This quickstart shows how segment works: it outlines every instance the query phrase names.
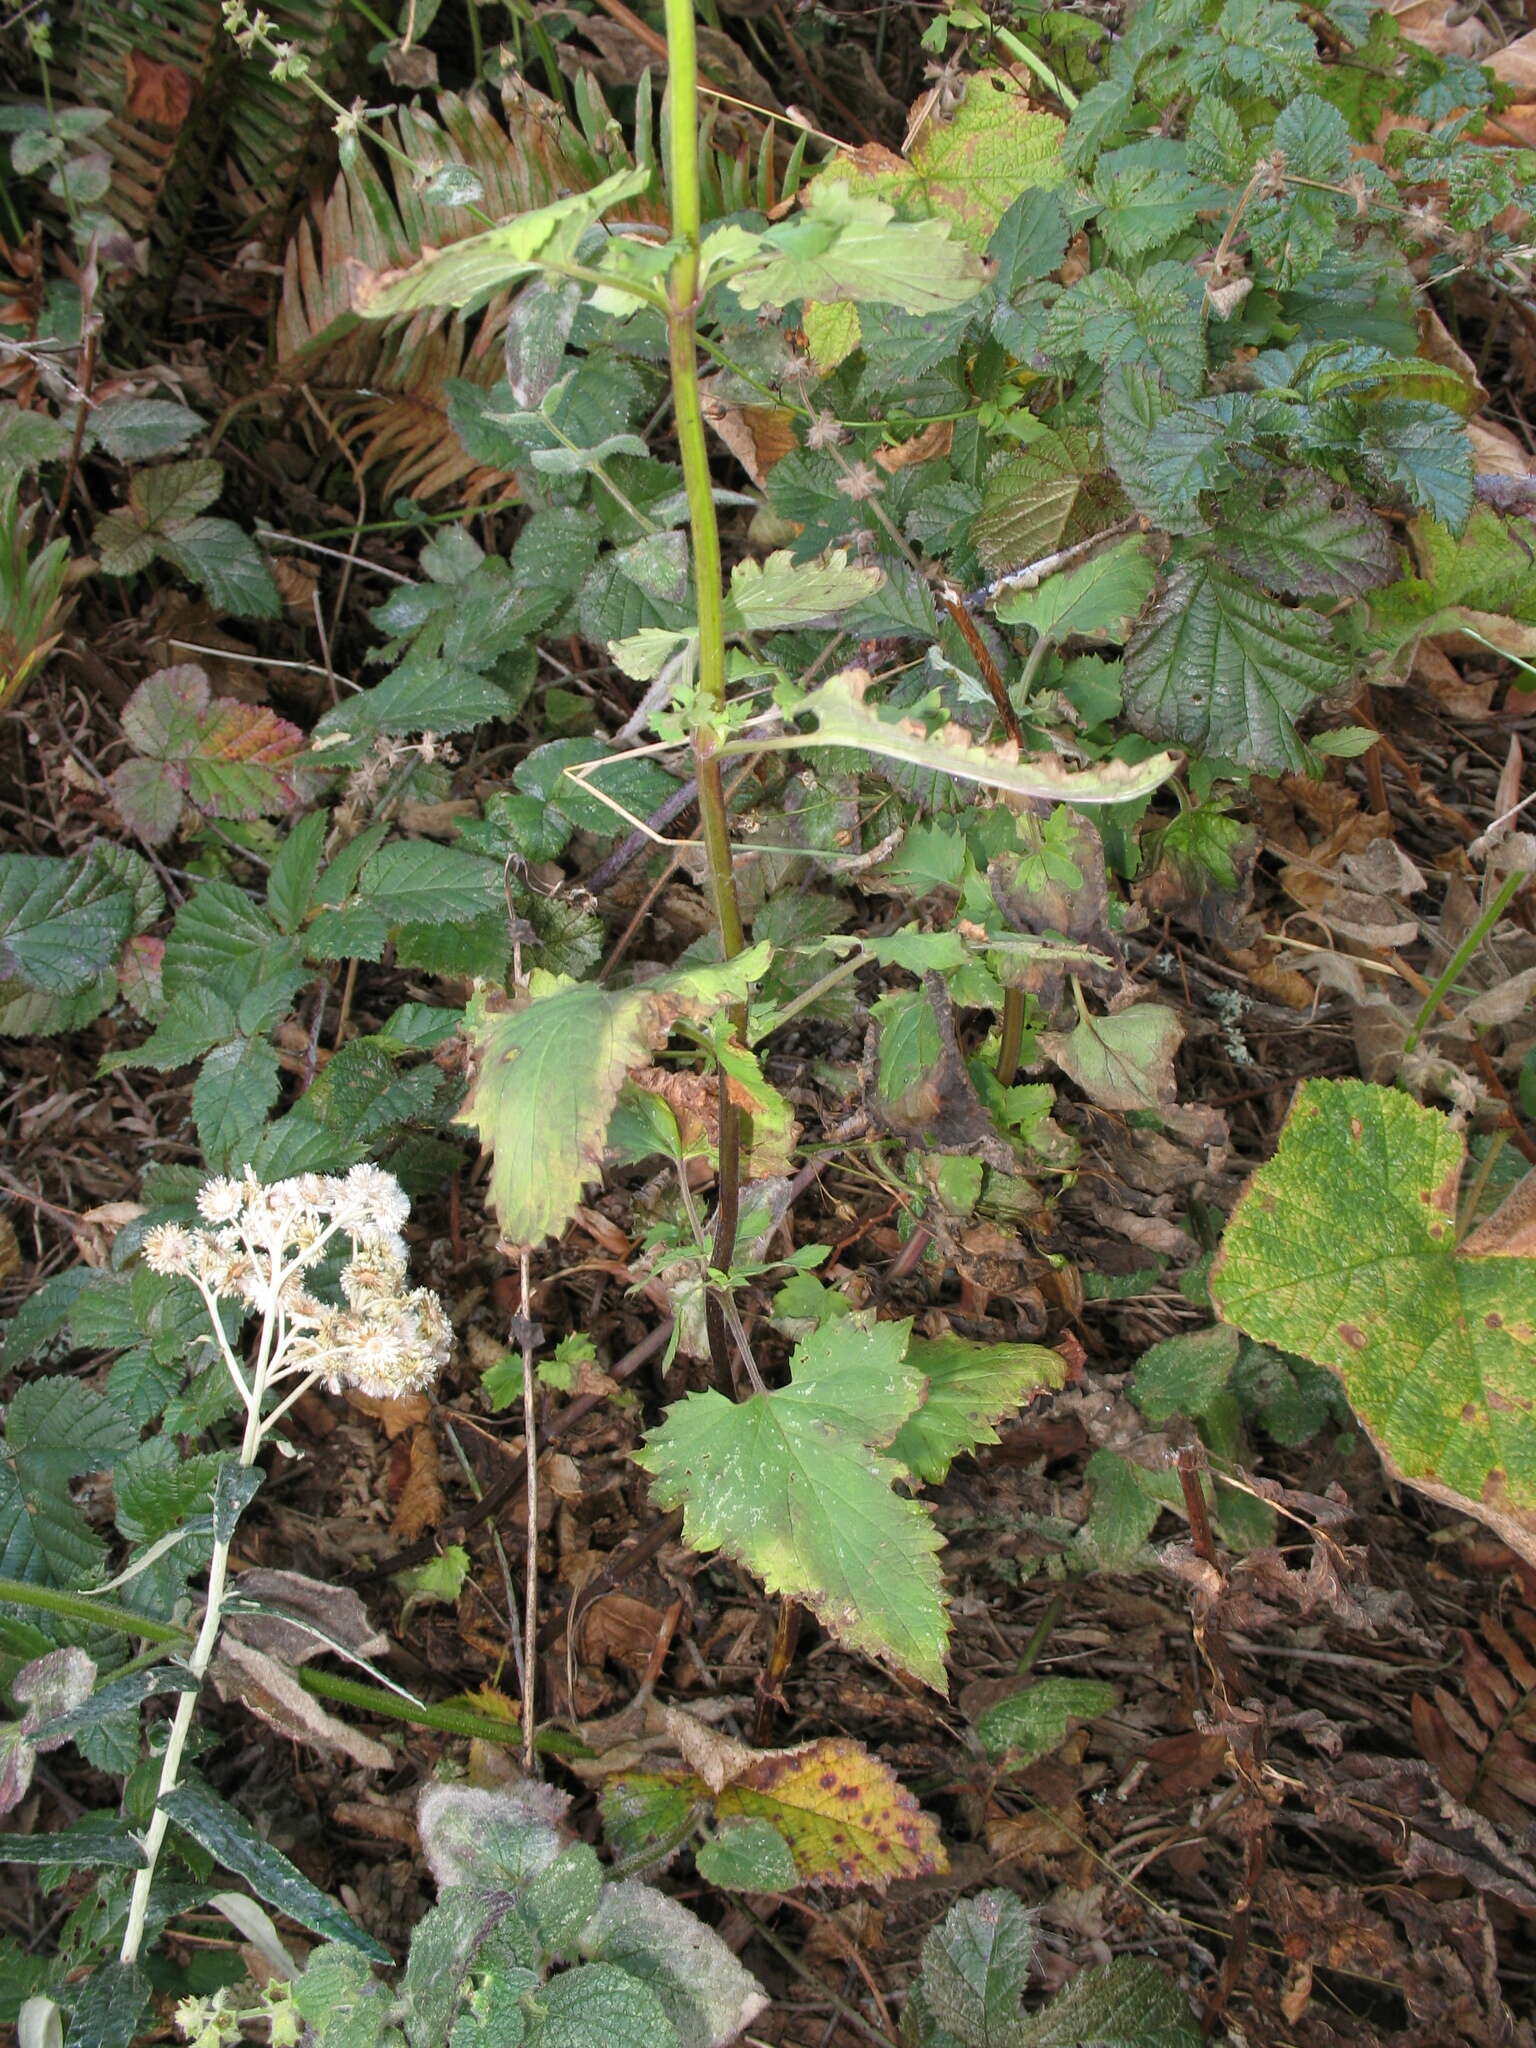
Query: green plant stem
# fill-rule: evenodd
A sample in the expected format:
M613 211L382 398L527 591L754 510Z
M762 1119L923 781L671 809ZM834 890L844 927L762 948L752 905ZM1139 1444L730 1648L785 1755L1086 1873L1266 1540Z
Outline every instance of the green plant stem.
M1456 1233L1459 1245L1476 1223L1478 1212L1494 1169L1508 1142L1509 1132L1500 1128L1490 1135L1484 1156L1471 1183L1462 1207Z
M94 1624L151 1642L186 1644L192 1640L191 1631L144 1616L126 1606L61 1589L35 1585L0 1577L0 1604L28 1607Z
M454 1706L424 1704L377 1687L307 1667L297 1674L302 1687L312 1695L378 1716L458 1736L518 1749L524 1740L520 1722L503 1721ZM557 1729L537 1729L533 1747L543 1753L574 1758L592 1753L578 1739Z
M745 935L736 886L728 813L718 750L726 706L725 632L721 554L699 380L697 326L702 222L699 175L697 44L692 0L664 0L669 62L668 107L668 187L676 254L669 277L666 320L675 421L689 512L694 593L698 628L700 720L693 739L701 831L709 867L712 900L723 954L728 960L745 949ZM719 1096L720 1164L717 1221L711 1263L722 1272L730 1267L735 1248L741 1146L739 1115L722 1070ZM723 1315L707 1315L715 1375L725 1381L729 1371ZM744 1008L732 1014L737 1030L745 1030Z
M1507 875L1491 902L1460 944L1427 995L1404 1045L1404 1055L1413 1053L1443 999L1496 925L1526 877L1518 870Z

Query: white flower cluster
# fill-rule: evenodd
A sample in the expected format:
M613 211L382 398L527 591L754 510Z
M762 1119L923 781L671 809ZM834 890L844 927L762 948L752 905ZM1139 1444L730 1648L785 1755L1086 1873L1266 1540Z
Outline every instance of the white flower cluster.
M343 1383L382 1399L428 1388L448 1362L452 1331L436 1293L407 1287L407 1249L400 1232L409 1212L409 1200L392 1174L367 1164L338 1177L309 1174L263 1186L248 1167L243 1178L221 1177L205 1183L197 1202L206 1230L166 1224L146 1233L143 1254L152 1271L191 1278L215 1314L219 1298L241 1298L266 1319L261 1378L266 1385L291 1375L323 1376L335 1387ZM348 1239L352 1254L339 1275L345 1306L336 1308L312 1295L306 1277L337 1237Z

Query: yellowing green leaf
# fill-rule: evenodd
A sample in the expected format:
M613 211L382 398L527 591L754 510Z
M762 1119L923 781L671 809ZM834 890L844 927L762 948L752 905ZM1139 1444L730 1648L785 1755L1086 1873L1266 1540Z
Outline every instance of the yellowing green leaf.
M1274 1159L1254 1176L1234 1213L1211 1285L1219 1313L1250 1335L1330 1367L1394 1473L1442 1501L1488 1522L1521 1555L1536 1562L1536 1260L1468 1254L1455 1246L1456 1201L1465 1143L1446 1117L1393 1090L1358 1082L1310 1081L1298 1093Z
M921 1372L903 1361L910 1325L840 1320L817 1331L795 1350L789 1385L734 1403L713 1390L690 1395L671 1407L636 1459L654 1478L658 1505L685 1508L684 1539L698 1550L722 1549L755 1572L769 1590L802 1601L844 1643L943 1690L947 1626L936 1555L941 1542L924 1507L893 1489L902 1468L880 1453L918 1406L925 1388Z
M925 1482L942 1482L954 1458L979 1446L1000 1441L992 1425L1042 1388L1062 1386L1065 1366L1058 1352L1033 1344L979 1344L952 1334L929 1340L912 1340L907 1350L907 1361L925 1375L928 1383L924 1403L901 1427L892 1444L891 1453Z
M949 219L895 220L895 207L868 193L854 193L845 178L823 178L806 188L802 211L758 237L759 249L730 279L734 295L749 311L809 299L828 304L843 301L886 303L915 314L938 312L973 299L987 281L981 258L952 237Z
M353 308L364 317L378 319L447 307L462 308L539 269L541 261L572 254L582 232L612 206L639 194L650 184L651 170L638 166L610 177L589 190L552 202L424 256L402 269L371 272L360 270L353 280Z
M767 964L770 949L764 944L728 963L677 972L623 992L534 972L527 997L508 1010L500 997L476 996L465 1020L477 1070L459 1121L475 1128L492 1156L491 1199L504 1237L516 1245L535 1245L570 1220L585 1184L601 1171L604 1137L625 1076L662 1045L679 1019L702 1021L727 1004L743 1000L750 984Z
M777 551L761 562L748 558L733 567L726 607L727 630L754 632L791 629L822 622L874 595L884 580L881 569L850 564L846 549L835 549L817 561L797 563L788 550Z
M811 361L819 374L826 375L861 345L862 327L858 307L847 301L828 304L810 302L805 306L802 322Z
M1063 125L1055 116L1032 109L1024 86L1001 70L974 75L966 81L966 96L949 119L930 117L924 124L905 163L877 147L835 161L823 176L852 177L855 190L872 192L891 202L905 215L952 220L957 234L979 254L1009 207L1023 190L1059 184L1065 175L1060 153Z
M831 1737L789 1750L761 1753L715 1797L718 1818L767 1821L786 1841L802 1882L849 1887L865 1883L881 1890L893 1879L936 1874L948 1867L935 1822L918 1805L889 1768L855 1741Z
M884 718L864 700L873 678L864 670L852 670L833 677L805 697L798 708L817 718L815 733L792 733L778 739L734 742L719 750L724 754L832 746L902 761L958 779L1033 797L1079 805L1128 801L1157 789L1176 768L1176 757L1163 752L1136 764L1111 760L1072 770L1056 755L1022 759L1013 743L981 747L963 727L953 723L931 736L915 721Z
M1101 1107L1121 1111L1154 1109L1173 1100L1174 1082L1172 1062L1182 1038L1182 1026L1173 1012L1157 1004L1137 1004L1115 1015L1100 1017L1085 1016L1070 1033L1042 1035L1040 1049Z

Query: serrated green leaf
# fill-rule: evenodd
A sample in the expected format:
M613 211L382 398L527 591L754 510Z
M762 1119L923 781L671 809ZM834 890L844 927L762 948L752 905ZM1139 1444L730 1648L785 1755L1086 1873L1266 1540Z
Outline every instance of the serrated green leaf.
M295 2010L329 2043L333 2034L341 2048L376 2048L388 2022L392 2000L384 1985L375 1980L366 1960L354 1950L336 1943L315 1949L292 1989Z
M106 1468L138 1442L138 1429L97 1394L73 1378L50 1376L27 1381L8 1404L4 1445L0 1452L0 1575L39 1584L74 1586L94 1576L103 1548L70 1499L67 1482L83 1473Z
M367 863L357 884L364 906L394 925L416 922L466 922L497 908L503 901L500 871L496 864L480 856L424 840L397 840L384 845Z
M312 1930L355 1949L373 1961L389 1963L389 1953L240 1816L235 1809L200 1783L188 1780L159 1799L159 1807L224 1868L245 1879L262 1900Z
M1151 2048L1198 2048L1203 2037L1188 2010L1188 2002L1178 1984L1160 1964L1144 1958L1119 1957L1107 1964L1082 1970L1074 1976L1044 2011L1027 2017L1013 2037L1009 2048Z
M1465 529L1473 507L1473 463L1471 446L1459 417L1440 404L1408 398L1388 397L1358 408L1358 449L1369 470L1387 483L1400 487L1414 504L1422 508L1459 536Z
M1096 1569L1117 1572L1135 1568L1146 1559L1146 1545L1164 1504L1144 1483L1147 1476L1117 1452L1101 1448L1092 1455L1084 1472L1093 1494L1089 1516L1078 1532L1075 1544Z
M940 1541L922 1506L892 1490L897 1468L879 1454L919 1404L922 1375L902 1362L909 1326L883 1323L866 1329L845 1319L820 1330L796 1348L789 1386L735 1403L710 1390L675 1403L636 1459L655 1479L654 1496L661 1507L684 1506L684 1539L698 1549L724 1549L757 1573L769 1590L801 1600L845 1643L942 1688L947 1627L935 1554Z
M989 1756L999 1758L1008 1754L1020 1767L1060 1747L1075 1721L1094 1719L1113 1710L1120 1698L1115 1688L1099 1680L1046 1677L986 1708L976 1722L976 1732Z
M921 1407L904 1422L890 1448L893 1455L923 1481L942 1482L954 1458L981 1445L999 1442L994 1424L1040 1390L1062 1386L1065 1368L1061 1356L1044 1346L1028 1344L982 1344L952 1335L933 1339L913 1339L908 1348L907 1361L927 1378L927 1391Z
M201 430L203 422L195 412L174 401L125 397L102 400L89 414L88 438L120 461L142 461L176 451Z
M1480 1256L1455 1244L1456 1197L1466 1145L1446 1117L1396 1091L1359 1082L1309 1081L1299 1090L1275 1158L1253 1177L1233 1216L1211 1284L1219 1314L1252 1336L1327 1366L1341 1378L1352 1407L1397 1476L1493 1525L1511 1546L1536 1557L1536 1427L1531 1418L1536 1369L1536 1262L1525 1256Z
M1202 318L1203 288L1196 274L1185 265L1165 261L1151 265L1135 279L1116 269L1097 270L1067 289L1051 307L1045 343L1049 354L1098 364L1118 361L1148 364L1160 370L1175 393L1194 394L1203 380L1206 356Z
M298 932L314 896L330 820L323 810L313 810L300 819L287 833L269 871L266 893L267 907L282 933L291 934Z
M1216 1398L1227 1390L1240 1348L1236 1330L1219 1325L1170 1338L1151 1347L1139 1360L1131 1386L1131 1394L1149 1421L1159 1426L1178 1413L1195 1419L1206 1415Z
M1122 674L1125 710L1140 731L1267 771L1305 768L1307 754L1293 722L1322 692L1341 686L1349 673L1346 658L1330 639L1326 622L1316 612L1284 609L1209 560L1199 559L1175 567L1149 614L1136 627L1127 646Z
M953 724L931 737L913 720L886 720L864 700L871 679L864 671L849 671L830 679L803 699L797 709L817 718L815 733L794 733L782 739L727 744L720 753L836 747L908 763L952 779L1074 805L1125 802L1159 787L1175 769L1175 758L1159 753L1137 764L1109 759L1074 771L1055 756L1019 760L1015 746L979 746L965 728Z
M956 1903L923 1944L920 1986L924 2010L966 2048L1016 2048L1021 2003L1036 1946L1035 1923L1012 1892L992 1889Z
M49 1276L25 1298L5 1328L4 1341L0 1345L0 1373L8 1374L32 1357L67 1327L81 1294L111 1283L107 1277L80 1264Z
M747 1820L725 1827L696 1850L695 1862L699 1873L708 1882L728 1890L771 1893L792 1889L800 1880L795 1860L782 1835L767 1820Z
M748 311L810 299L824 304L848 301L892 304L917 315L963 304L983 289L987 275L979 257L952 236L950 220L897 221L894 207L880 198L851 188L848 180L840 175L813 181L802 193L803 211L758 236L727 228L711 241L711 250L724 255L727 235L741 236L744 267L731 273L731 290Z
M70 2010L70 2021L64 2048L131 2048L151 1997L151 1981L140 1966L115 1960L99 1965L76 1990Z
M1166 138L1156 138L1101 155L1094 172L1092 195L1098 206L1097 226L1113 259L1124 262L1141 258L1165 246L1195 224L1201 209L1221 204L1225 192L1190 174L1183 145Z
M908 164L900 167L868 168L838 156L822 174L823 179L851 180L855 192L872 192L893 204L904 218L938 218L955 223L955 233L979 253L1022 191L1059 185L1065 174L1060 152L1063 125L1055 116L1036 110L1020 81L1002 70L974 74L966 80L965 97L948 118L928 119L912 146Z
M206 1057L192 1092L193 1115L205 1161L212 1171L224 1173L238 1171L252 1160L256 1141L279 1094L281 1068L276 1050L267 1039L238 1039L216 1048Z
M1225 516L1211 536L1217 552L1227 564L1263 586L1290 596L1356 596L1390 581L1397 569L1397 555L1386 526L1359 497L1307 470L1272 469L1248 499L1236 497L1223 508Z
M527 999L510 1011L477 994L465 1025L476 1051L477 1073L459 1120L477 1130L492 1155L491 1197L503 1235L511 1243L535 1245L570 1220L585 1184L600 1172L606 1131L626 1075L662 1045L679 1019L699 1021L740 1000L768 962L768 947L758 946L729 963L664 975L627 992L534 972Z
M1122 640L1153 590L1157 571L1144 541L1134 537L1099 552L1077 566L1050 577L1034 589L1003 594L995 605L996 616L1007 625L1027 627L1058 641L1073 636Z
M527 2001L529 2013L528 2048L590 2048L601 2042L605 2048L680 2048L679 2037L655 1992L647 1985L608 1963L591 1963L557 1976Z
M74 995L92 989L115 958L135 921L135 898L127 883L88 858L65 860L11 853L0 859L0 1001L24 990L56 997Z
M1043 432L1022 452L994 470L986 482L982 506L971 525L970 540L985 567L996 573L1021 567L1081 541L1112 523L1125 504L1117 486L1096 460L1084 434Z
M130 506L141 524L163 538L183 524L206 511L219 497L223 482L223 466L211 459L204 458L140 469L134 473L130 491Z

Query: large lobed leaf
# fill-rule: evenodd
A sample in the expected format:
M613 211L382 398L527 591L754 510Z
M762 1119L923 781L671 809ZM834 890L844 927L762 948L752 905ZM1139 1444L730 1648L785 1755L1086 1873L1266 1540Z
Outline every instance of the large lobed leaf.
M1222 1316L1251 1336L1329 1366L1394 1472L1433 1496L1489 1522L1512 1548L1536 1562L1536 1262L1527 1257L1481 1256L1455 1242L1456 1198L1466 1147L1446 1117L1393 1090L1360 1082L1310 1081L1299 1090L1274 1159L1254 1176L1234 1213L1211 1283Z
M744 266L731 275L732 291L748 311L806 300L827 303L845 301L886 303L913 314L942 312L976 297L986 282L985 265L960 240L952 240L949 220L897 221L894 208L878 197L852 191L844 179L821 179L805 191L803 212L757 236L729 226L710 244L718 259L732 260L739 250Z
M924 1375L903 1360L910 1327L904 1322L861 1327L846 1319L823 1327L796 1348L789 1385L733 1403L711 1389L675 1403L636 1460L655 1477L655 1496L660 1506L685 1508L684 1538L697 1549L723 1549L757 1573L769 1590L802 1601L843 1642L943 1690L947 1625L936 1555L941 1540L920 1503L893 1490L902 1467L880 1454L923 1400Z
M1059 148L1064 126L1056 117L1032 107L1027 90L1009 72L995 71L976 74L965 81L965 97L946 120L932 115L920 123L906 161L875 144L831 161L822 179L850 180L855 192L871 192L892 203L904 218L940 218L954 223L956 235L980 253L1020 192L1059 185L1065 175Z
M491 1198L504 1238L512 1244L533 1245L562 1228L574 1212L585 1184L600 1173L606 1132L625 1077L664 1044L678 1020L700 1021L741 999L767 960L768 949L760 946L728 963L667 974L632 990L615 991L537 972L531 978L527 998L510 1009L493 1007L500 999L477 994L466 1019L477 1072L459 1120L475 1128L492 1156Z

